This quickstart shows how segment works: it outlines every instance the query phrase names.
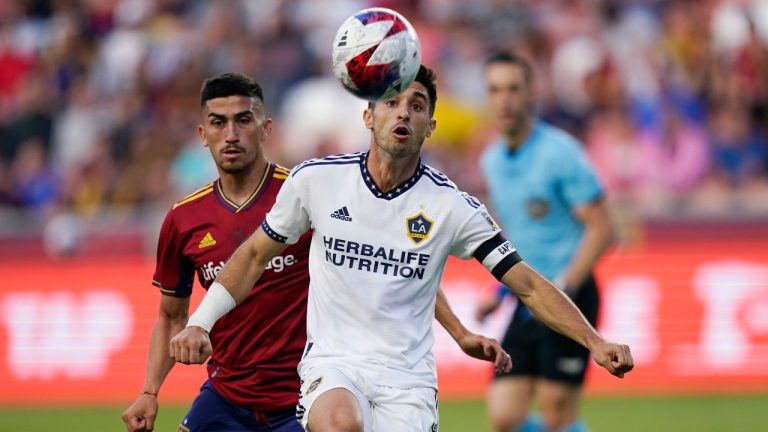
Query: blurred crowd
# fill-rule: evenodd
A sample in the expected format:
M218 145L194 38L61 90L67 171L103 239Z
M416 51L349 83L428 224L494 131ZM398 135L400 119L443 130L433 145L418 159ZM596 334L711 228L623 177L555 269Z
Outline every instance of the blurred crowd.
M391 0L387 1L307 0L0 0L0 211L43 222L63 212L86 221L108 214L134 218L151 208L162 208L216 177L215 169L197 134L200 84L205 77L228 71L240 71L256 77L265 88L268 110L276 121L276 132L268 147L270 158L288 166L310 157L365 148L369 142L361 118L363 103L346 94L331 76L330 47L336 28L351 13L374 4L394 8L410 19L420 36L424 62L439 73L438 131L426 146L426 158L471 193L484 194L477 168L477 155L496 132L484 111L483 60L494 49L516 49L533 62L541 116L581 138L602 179L615 210L640 217L657 216L737 217L768 214L768 0L472 0Z

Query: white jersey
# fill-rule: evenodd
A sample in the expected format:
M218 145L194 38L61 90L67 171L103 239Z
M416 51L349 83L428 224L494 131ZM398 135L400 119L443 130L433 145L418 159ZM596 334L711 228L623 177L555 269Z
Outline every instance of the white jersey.
M504 260L511 267L512 254L520 261L513 247L500 236L500 229L477 200L459 190L445 175L421 163L413 176L389 192L381 192L368 174L366 166L367 153L354 153L307 161L294 168L281 189L274 205L262 225L265 232L278 242L293 243L309 228L313 230L309 262L310 282L307 319L308 346L302 364L315 358L355 365L372 380L399 388L425 386L436 387L436 371L432 352L436 294L448 255L466 259L477 255L478 249L486 249L478 259L491 269Z

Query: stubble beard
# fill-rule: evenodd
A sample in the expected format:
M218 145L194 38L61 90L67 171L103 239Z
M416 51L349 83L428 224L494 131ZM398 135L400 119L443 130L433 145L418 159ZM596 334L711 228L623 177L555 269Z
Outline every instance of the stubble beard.
M413 143L414 138L412 137L406 140L401 141L391 137L385 137L383 146L378 140L377 144L380 149L394 159L402 159L411 156L414 152L413 148L415 145L416 148L415 152L419 153L421 146Z
M504 127L504 131L505 135L510 136L516 136L524 132L527 128L529 123L528 119L529 115L529 111L527 109L523 111L518 113L514 116L514 120L509 123Z
M255 164L255 160L249 162L243 161L237 160L239 161L223 161L217 164L219 169L223 172L227 174L234 175L238 175L242 174L246 172Z

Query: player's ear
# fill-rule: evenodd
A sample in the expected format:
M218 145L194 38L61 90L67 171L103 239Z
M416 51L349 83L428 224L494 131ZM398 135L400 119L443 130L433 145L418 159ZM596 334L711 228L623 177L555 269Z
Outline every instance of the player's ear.
M363 118L366 128L370 130L373 130L373 121L372 112L373 108L369 105L369 107L364 110L363 113Z
M264 135L265 139L271 135L273 126L273 119L269 117L265 117L263 121L262 128Z
M205 137L205 131L203 126L202 125L198 125L198 129L197 127L199 138L200 136L201 142L203 147L208 147L208 145L207 141Z
M432 134L436 128L437 124L436 119L432 118L429 122L427 131L426 133L426 137L431 137Z

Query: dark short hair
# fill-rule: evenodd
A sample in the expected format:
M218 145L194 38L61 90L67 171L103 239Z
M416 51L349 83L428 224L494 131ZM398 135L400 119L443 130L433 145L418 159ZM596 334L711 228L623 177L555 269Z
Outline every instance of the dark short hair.
M426 87L428 94L430 106L429 111L431 117L433 116L436 108L437 94L437 85L436 87L437 76L436 72L430 68L423 65L421 65L414 81L420 83Z
M521 56L512 52L499 52L488 57L484 64L486 68L491 65L498 63L505 63L515 65L521 68L525 80L529 85L532 81L533 77L532 69L530 63Z
M420 67L414 80L414 82L418 82L425 86L427 90L430 105L429 109L430 117L433 116L436 108L437 94L437 89L436 85L437 75L435 71L421 64ZM375 102L369 102L367 107L372 108Z
M200 99L201 107L205 106L206 102L212 99L233 96L244 96L250 98L255 97L264 104L263 90L260 85L253 79L241 73L225 73L206 79L203 84L200 93Z

